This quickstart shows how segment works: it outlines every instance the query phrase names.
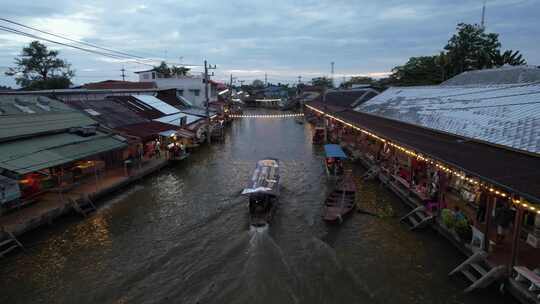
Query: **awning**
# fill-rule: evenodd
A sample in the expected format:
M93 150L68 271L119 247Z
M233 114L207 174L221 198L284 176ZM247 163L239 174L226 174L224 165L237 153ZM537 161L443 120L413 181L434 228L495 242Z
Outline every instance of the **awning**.
M167 130L169 131L164 131L159 133L160 136L169 137L170 137L176 134L176 130Z
M339 145L332 144L328 144L324 146L326 157L330 157L337 158L346 159L347 157L343 150L342 149Z
M126 141L123 137L97 132L96 135L85 137L74 134L66 133L42 136L35 138L14 141L0 144L0 168L12 171L21 174L28 173L78 160L101 153L118 149L127 146Z
M188 125L201 119L203 119L201 117L193 115L182 113L177 113L175 114L164 116L153 120L155 121L163 123L170 124L176 126L180 126L181 119L186 116L186 124Z
M153 121L138 123L115 128L115 130L122 133L140 138L144 141L155 139L159 135L164 132L176 132L175 128L179 128L169 124Z
M195 133L189 130L183 129L176 129L178 130L173 130L165 131L158 134L165 137L169 137L174 135L182 138L191 139L195 138Z

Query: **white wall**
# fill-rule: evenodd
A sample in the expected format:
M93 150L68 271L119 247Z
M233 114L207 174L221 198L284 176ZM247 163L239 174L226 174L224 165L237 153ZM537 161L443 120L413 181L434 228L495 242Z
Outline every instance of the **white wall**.
M183 96L185 98L192 102L194 106L203 107L205 100L205 86L203 82L203 75L189 76L180 76L177 78L162 78L156 77L152 79L152 71L139 73L139 82L155 82L159 90L160 89L173 89L182 90ZM218 100L215 87L211 85L209 89L210 102Z

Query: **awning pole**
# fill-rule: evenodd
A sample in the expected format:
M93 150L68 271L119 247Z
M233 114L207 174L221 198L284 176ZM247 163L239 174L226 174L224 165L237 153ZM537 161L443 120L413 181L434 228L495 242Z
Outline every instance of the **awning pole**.
M486 209L485 220L484 239L483 250L487 252L489 251L490 240L489 236L491 223L492 221L492 214L494 209L496 205L497 198L494 196L490 195L487 199L487 204Z
M517 213L514 219L513 231L512 248L511 258L508 271L510 272L516 264L518 252L519 252L519 244L520 236L522 225L524 214L524 209L518 206L517 209Z
M98 176L96 163L94 163L94 170L95 176L96 190L96 194L99 190L99 185Z

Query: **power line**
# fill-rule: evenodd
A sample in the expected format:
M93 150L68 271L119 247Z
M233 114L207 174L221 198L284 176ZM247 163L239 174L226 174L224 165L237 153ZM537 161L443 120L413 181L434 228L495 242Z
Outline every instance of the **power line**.
M158 60L144 57L120 51L90 43L70 38L65 35L58 34L43 30L16 22L5 18L0 18L0 21L2 21L16 25L22 27L35 31L48 35L63 39L69 41L79 44L114 53L121 55L120 56L132 58L139 60L148 61L153 61L155 62L160 60ZM179 65L184 66L199 66L201 65L195 64L179 63ZM155 55L150 55L154 57L160 57ZM177 64L173 62L169 62L172 64ZM112 54L110 55L116 55Z
M92 47L98 49L104 50L109 52L116 53L121 55L139 59L144 60L151 60L153 59L148 59L137 55L133 55L128 53L123 52L114 50L109 48L103 47L90 43L84 42L66 37L63 35L57 34L32 27L13 21L4 18L0 18L1 21L7 22L13 24L45 34L70 41L79 44Z
M155 65L144 62L142 62L136 59L132 59L126 58L122 56L103 52L89 49L82 47L53 40L22 31L8 27L0 25L0 30L14 34L31 38L45 41L56 44L73 48L87 52L107 57L115 59L120 60L136 63L143 65L152 66L152 67Z

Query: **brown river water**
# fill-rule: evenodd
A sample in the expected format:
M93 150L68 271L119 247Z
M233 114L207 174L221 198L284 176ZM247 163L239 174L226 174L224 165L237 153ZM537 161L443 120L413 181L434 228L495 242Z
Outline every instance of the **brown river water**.
M398 220L407 210L398 199L375 182L366 182L361 189L362 208L382 216L356 213L339 227L329 227L321 221L322 203L329 188L323 167L323 148L311 145L311 126L296 124L293 118L272 119L246 118L232 122L223 143L201 147L184 162L159 172L109 198L94 215L86 219L70 216L57 221L54 225L23 237L22 241L28 246L28 252L9 256L0 260L0 303L186 303L280 303L513 303L512 298L499 294L496 287L467 294L461 293L467 283L460 277L448 277L448 273L465 259L458 251L433 231L410 232ZM268 229L249 229L246 198L238 195L249 178L257 160L265 157L275 157L281 160L281 187L280 205L271 225ZM359 175L364 170L358 165L355 170Z

